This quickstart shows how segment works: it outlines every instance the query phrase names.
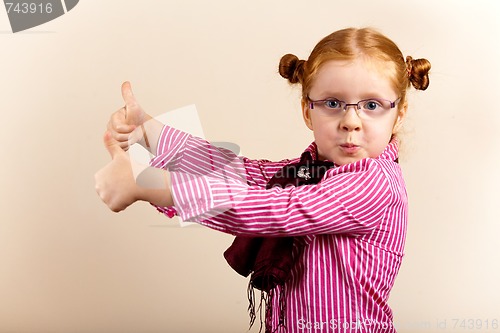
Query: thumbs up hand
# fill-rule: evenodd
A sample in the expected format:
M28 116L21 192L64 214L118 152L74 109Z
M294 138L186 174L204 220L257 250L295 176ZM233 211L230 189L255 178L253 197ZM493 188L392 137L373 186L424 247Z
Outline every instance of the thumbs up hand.
M165 207L174 205L170 185L170 177L167 171L146 166L131 161L129 154L122 149L119 144L112 136L110 132L106 132L104 136L104 144L113 160L95 174L95 188L102 201L114 212L119 212L125 209L136 201L146 201L158 206Z
M131 84L127 81L122 84L121 90L123 99L126 105L114 113L113 113L108 123L107 129L111 134L113 138L117 141L119 146L124 150L128 150L129 146L141 140L143 136L143 132L140 127L151 118L142 108L137 101L132 91Z
M139 200L140 190L136 183L132 168L131 160L128 154L120 147L120 143L113 138L111 133L107 131L104 136L104 143L113 160L95 174L95 187L98 194L105 204L114 212L118 212L123 210L136 201Z

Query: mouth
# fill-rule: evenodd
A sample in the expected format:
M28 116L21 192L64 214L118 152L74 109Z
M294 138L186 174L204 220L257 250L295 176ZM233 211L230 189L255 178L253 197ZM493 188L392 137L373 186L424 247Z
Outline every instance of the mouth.
M360 147L359 145L356 145L352 143L345 143L340 145L341 150L350 155L357 153L359 151Z

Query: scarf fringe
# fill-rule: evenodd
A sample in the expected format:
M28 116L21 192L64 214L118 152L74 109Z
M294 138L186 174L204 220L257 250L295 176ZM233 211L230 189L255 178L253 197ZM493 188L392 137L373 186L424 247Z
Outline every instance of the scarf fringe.
M247 290L249 305L248 310L250 319L249 326L249 331L253 326L257 316L257 311L259 314L260 324L259 333L261 333L265 325L265 333L287 333L286 324L286 307L285 284L283 283L268 291L260 291L260 302L256 310L255 295L255 288L250 280ZM273 331L273 312L274 310L273 303L276 296L276 292L278 292L278 302L279 310L278 325Z

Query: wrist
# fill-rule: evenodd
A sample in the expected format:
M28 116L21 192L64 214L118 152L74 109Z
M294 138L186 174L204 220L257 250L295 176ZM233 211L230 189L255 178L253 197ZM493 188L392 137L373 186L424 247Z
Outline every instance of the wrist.
M136 179L137 187L137 199L139 200L148 202L157 206L166 207L174 206L170 187L170 174L165 170L151 167L147 167Z
M140 136L136 142L137 142L143 147L155 156L157 153L157 147L158 141L164 127L164 124L147 114L144 115L144 121L142 125L140 125L140 131L138 128L138 133L140 133Z
M146 113L144 113L144 115L142 123L140 124L141 126L144 125L144 124L152 119L153 119L153 117Z

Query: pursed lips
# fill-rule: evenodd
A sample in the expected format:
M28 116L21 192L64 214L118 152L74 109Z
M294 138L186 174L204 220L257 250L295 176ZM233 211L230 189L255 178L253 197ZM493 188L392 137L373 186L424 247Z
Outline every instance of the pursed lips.
M358 147L360 146L352 143L345 143L340 145L340 146L347 148Z
M354 154L359 150L360 146L353 143L342 143L344 144L340 144L340 146L341 150L348 154Z

